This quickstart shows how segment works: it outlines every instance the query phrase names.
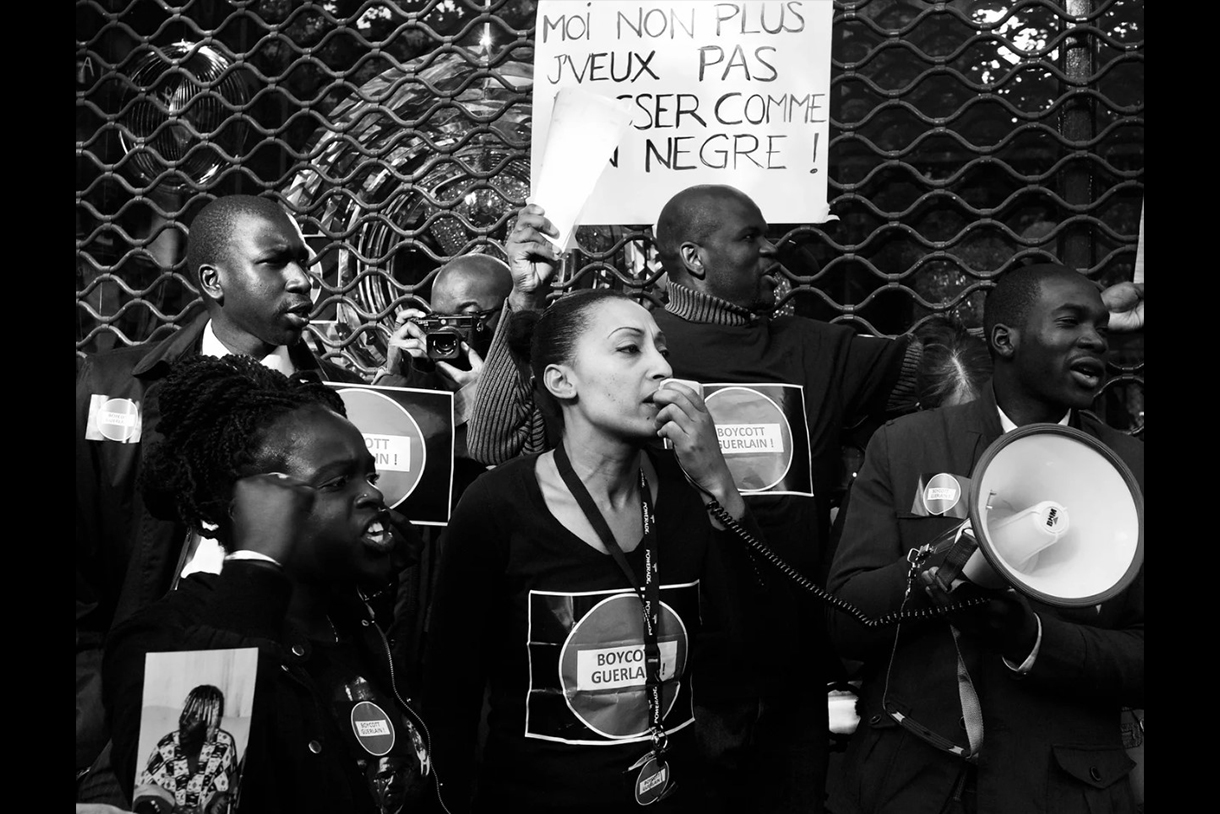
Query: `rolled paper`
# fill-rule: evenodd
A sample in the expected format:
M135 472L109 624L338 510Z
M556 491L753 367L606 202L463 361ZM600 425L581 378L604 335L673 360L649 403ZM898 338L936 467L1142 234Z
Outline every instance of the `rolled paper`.
M627 101L594 93L579 87L568 87L560 90L555 97L542 160L528 202L540 205L560 235L552 241L560 252L568 247L585 204L631 123L631 111Z

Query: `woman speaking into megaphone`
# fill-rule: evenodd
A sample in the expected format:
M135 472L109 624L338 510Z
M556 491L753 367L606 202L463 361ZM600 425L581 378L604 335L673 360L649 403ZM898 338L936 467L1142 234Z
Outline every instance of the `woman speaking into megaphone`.
M1142 528L1143 444L1087 413L1105 378L1110 314L1096 286L1081 274L1056 263L1018 267L1002 276L985 303L984 329L994 368L992 380L973 402L914 413L891 422L874 433L852 490L827 588L874 618L917 607L968 605L955 611L889 627L868 627L846 613L828 612L828 626L842 656L864 662L859 724L844 755L844 770L830 779L829 808L836 813L930 811L1004 814L1046 810L1062 814L1095 810L1134 811L1136 803L1127 776L1133 765L1122 745L1118 716L1123 707L1142 707L1144 691ZM981 546L1008 582L986 589L967 579L937 580L936 575L955 555L953 546L940 546L930 558L928 544L966 534L985 539L1013 484L1048 481L1041 475L998 478L998 474L1027 464L988 466L1004 434L1020 428L1029 435L1040 427L1055 428L1046 436L1086 436L1107 464L1080 463L1097 457L1051 454L1042 447L1017 457L1043 467L1049 457L1067 471L1068 503L1104 503L1109 515L1103 524L1089 519L1089 507L1064 506L1076 536L1039 551L1037 576L1019 577L986 542ZM1117 575L1105 589L1079 597L1070 586L1100 559ZM1041 499L1025 486L1015 502ZM929 799L947 801L941 809L927 809ZM1106 485L1100 502L1089 485ZM1010 514L1030 509L1012 504Z

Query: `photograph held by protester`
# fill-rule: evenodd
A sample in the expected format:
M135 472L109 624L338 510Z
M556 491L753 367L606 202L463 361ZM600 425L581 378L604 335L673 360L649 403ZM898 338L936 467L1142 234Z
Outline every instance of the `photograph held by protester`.
M172 506L180 521L197 531L209 524L226 553L220 574L198 572L183 579L176 590L116 626L107 643L104 665L105 706L114 741L113 763L125 793L130 794L139 759L137 750L146 653L254 647L260 652L249 738L240 784L241 810L381 814L435 801L437 784L429 756L429 730L409 704L412 689L403 685L370 598L392 586L418 540L410 521L387 508L377 486L376 466L359 430L345 418L344 404L334 389L306 378L285 376L242 355L195 357L176 364L156 395L166 436L149 450L140 487L159 506ZM366 701L378 708L394 738L390 750L367 746L354 722L353 704Z
M828 612L830 631L843 656L864 662L859 724L831 784L828 808L835 814L975 814L1023 814L1030 811L1079 812L1137 810L1127 778L1132 766L1121 741L1119 718L1122 707L1142 707L1144 692L1144 582L1142 565L1132 582L1114 598L1083 608L1058 607L1010 590L988 592L968 582L950 592L910 581L909 553L962 523L959 518L916 512L923 478L939 472L968 479L986 448L1007 431L1035 423L1063 423L1099 440L1125 462L1143 490L1143 444L1088 413L1104 380L1111 306L1130 316L1124 327L1142 327L1142 288L1127 284L1105 298L1084 275L1057 264L1035 264L1006 271L986 300L983 323L994 366L992 380L974 401L920 412L886 423L871 438L859 477L854 481L828 588L875 619L902 608L944 607L977 597L987 601L932 618L872 629L837 611Z
M177 727L162 736L148 757L137 781L133 796L133 806L138 812L160 810L160 806L168 804L176 812L198 812L202 814L228 814L237 790L236 778L240 761L236 740L222 725L225 712L224 693L215 685L201 684L191 689L184 700Z
M647 309L620 293L601 289L568 293L543 312L517 314L515 329L531 337L530 365L541 403L554 406L562 436L555 450L518 457L493 469L469 487L451 518L432 617L425 667L424 708L429 720L445 722L435 735L435 760L453 811L635 812L637 786L668 794L648 807L657 811L710 811L710 783L694 749L694 699L736 693L751 680L748 620L757 584L741 546L708 515L712 500L758 534L720 451L713 423L697 390L668 380L667 341ZM489 707L485 746L479 747L479 722L486 688Z

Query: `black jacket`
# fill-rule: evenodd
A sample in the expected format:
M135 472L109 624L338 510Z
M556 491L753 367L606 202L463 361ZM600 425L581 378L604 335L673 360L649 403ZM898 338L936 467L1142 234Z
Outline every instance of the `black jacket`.
M887 715L886 704L941 736L964 746L966 737L958 681L959 652L979 698L985 735L977 766L977 810L995 814L1038 812L1132 811L1135 807L1126 778L1133 764L1122 747L1119 719L1123 706L1144 706L1144 581L1142 564L1126 590L1094 607L1056 607L1031 597L1028 603L1041 619L1041 640L1032 670L1020 676L973 638L963 636L959 644L942 618L906 622L896 627L866 628L844 613L829 611L829 628L842 656L864 661L864 678L858 706L861 721L844 756L843 770L829 779L832 810L857 814L936 814L950 797L965 762L924 742ZM968 479L989 445L1003 434L993 391L989 385L975 402L908 415L886 424L873 435L851 497L828 588L875 619L903 607L910 565L906 553L959 526L961 518L915 510L928 478L941 472ZM1099 440L1127 465L1143 491L1143 443L1107 426L1088 413L1072 412L1071 426ZM926 605L920 591L913 591L906 607Z
M291 582L277 567L261 562L229 561L220 575L192 574L175 591L116 627L107 641L103 670L105 702L114 742L112 760L123 790L130 795L134 776L146 756L137 754L146 653L155 652L257 647L259 663L249 741L244 751L239 807L240 812L315 812L319 814L377 812L364 772L353 755L352 740L335 708L335 692L318 681L317 664L323 650L285 619L292 590ZM406 742L402 715L415 727L430 754L431 735L410 703L371 607L354 594L350 597L336 597L327 610L339 634L348 642L359 673L377 690L381 705L388 707L400 740ZM434 810L437 783L429 765L427 772L412 771L407 812Z

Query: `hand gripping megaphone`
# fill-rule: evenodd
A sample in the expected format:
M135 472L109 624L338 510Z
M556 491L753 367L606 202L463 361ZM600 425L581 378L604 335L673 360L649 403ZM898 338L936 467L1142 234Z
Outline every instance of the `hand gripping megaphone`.
M1080 430L1056 424L1029 424L1002 435L986 449L970 475L968 519L935 540L909 553L910 579L940 561L933 577L948 592L960 577L993 589L1011 588L1051 606L1082 607L1099 604L1121 593L1136 578L1143 561L1143 497L1138 483L1128 466L1108 447ZM714 499L706 505L712 516L802 588L871 629L910 619L924 619L946 612L949 608L910 608L875 617L818 586L745 530ZM831 733L833 740L854 729L855 721L848 720ZM961 608L984 603L987 597L972 597L952 607ZM832 721L839 698L833 692L829 697Z
M1137 480L1123 461L1105 445L1077 429L1044 422L1018 427L992 442L973 469L969 484L968 518L952 530L908 554L911 579L922 572L937 579L947 592L963 577L989 588L1012 588L1046 604L1061 607L1084 607L1099 604L1121 593L1135 578L1143 562L1143 497ZM820 587L747 531L713 499L705 502L710 515L802 588L871 629L945 613L947 608L910 608L875 617ZM986 602L986 597L974 597L952 607L962 608Z
M963 578L984 588L1014 588L1027 596L1056 607L1082 607L1099 604L1119 594L1133 581L1143 561L1143 497L1137 481L1125 463L1108 447L1080 430L1056 424L1029 424L1006 433L988 447L972 471L967 508L969 519L919 552L922 559L944 553L934 577L946 591Z

